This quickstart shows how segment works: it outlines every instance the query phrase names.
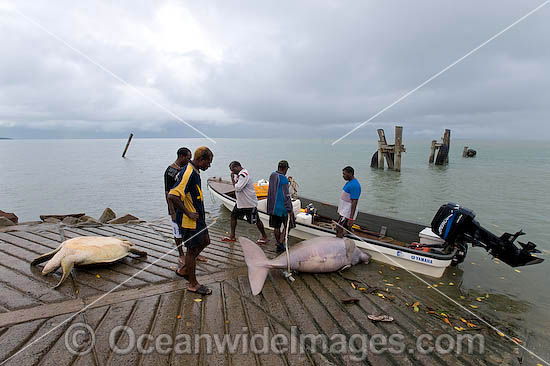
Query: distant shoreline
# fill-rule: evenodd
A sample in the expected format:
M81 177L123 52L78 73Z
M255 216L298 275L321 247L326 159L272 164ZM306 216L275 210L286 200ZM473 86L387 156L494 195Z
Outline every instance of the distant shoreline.
M114 140L127 141L128 137L17 137L13 138L5 137L0 137L0 140L35 141L52 141L75 140ZM506 143L515 142L521 142L548 143L548 139L492 139L474 138L456 137L452 139L451 146L453 141L459 144L471 144L491 142ZM138 137L134 136L133 139L148 140L204 140L204 137L154 137L146 136ZM285 140L303 141L308 140L324 140L330 143L334 140L326 137L292 137ZM224 140L246 140L269 139L268 137L214 137L215 139ZM376 139L365 137L349 137L346 141L358 142L362 143L366 141L374 141L376 144ZM432 138L413 136L406 139L409 142L430 142ZM277 139L283 139L280 137L274 137Z

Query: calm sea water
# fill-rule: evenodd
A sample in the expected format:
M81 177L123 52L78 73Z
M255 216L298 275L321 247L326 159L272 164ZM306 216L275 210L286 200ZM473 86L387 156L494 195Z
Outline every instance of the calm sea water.
M448 167L428 166L430 141L404 141L407 150L401 173L370 168L370 159L376 148L376 137L369 141L344 141L332 147L329 140L237 139L217 139L217 144L209 144L215 155L212 167L202 174L204 181L211 176L229 176L228 163L238 159L256 179L267 178L281 158L288 160L291 167L289 174L298 180L301 194L324 201L336 203L342 186L341 169L347 165L353 166L363 189L358 209L368 212L428 224L441 204L452 201L474 210L480 223L498 235L505 231L513 232L522 228L527 234L526 238L534 242L548 254L550 249L550 217L547 212L550 204L550 142L452 141ZM0 209L16 213L22 221L37 220L40 214L85 212L97 218L105 207L110 207L119 215L130 213L144 219L154 219L166 215L162 178L164 170L175 158L175 151L183 145L192 150L206 141L199 139L134 139L125 160L120 157L126 140L14 140L0 141ZM546 309L550 304L550 284L545 280L550 268L550 262L522 268L520 274L504 264L495 264L483 249L473 248L460 268L463 272L461 287L483 293L502 294L513 300L530 303L526 321L542 329L550 325ZM219 217L228 225L228 214L207 196L205 200L210 215ZM479 151L475 159L462 159L461 154L464 144Z

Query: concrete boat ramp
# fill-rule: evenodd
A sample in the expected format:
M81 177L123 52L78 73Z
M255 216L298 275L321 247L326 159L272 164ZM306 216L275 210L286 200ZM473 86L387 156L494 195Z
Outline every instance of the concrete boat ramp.
M519 347L416 279L406 281L406 271L377 263L357 266L343 273L295 275L295 282L289 283L279 271L271 271L261 295L251 296L246 267L239 244L221 243L226 229L216 224L209 229L212 243L204 252L209 262L198 264L199 281L213 288L213 295L203 297L185 291L187 282L174 274L177 260L168 220L136 224L81 226L38 225L31 227L15 227L0 235L0 365L157 365L180 364L219 365L371 365L517 364L527 354ZM41 276L42 266L29 266L32 259L57 247L64 238L89 235L114 236L128 239L149 254L146 258L129 257L108 266L79 267L56 291L51 288L59 281L60 271L48 276ZM457 280L457 286L448 286L448 295L454 299L462 296L464 305L475 303L474 299L461 295ZM366 317L370 314L389 314L395 319L391 322L372 322ZM240 223L240 234L254 239L257 235L255 228ZM477 339L464 340L466 335L483 337L483 353L480 355ZM496 320L483 313L483 302L475 312L494 325ZM270 257L275 256L273 242L264 248ZM459 335L463 337L462 351L457 353ZM499 324L508 335L512 330L510 325ZM424 353L416 346L419 338L424 350L435 349ZM474 346L472 354L467 354L468 342ZM438 352L437 344L450 352ZM416 286L406 285L417 280Z

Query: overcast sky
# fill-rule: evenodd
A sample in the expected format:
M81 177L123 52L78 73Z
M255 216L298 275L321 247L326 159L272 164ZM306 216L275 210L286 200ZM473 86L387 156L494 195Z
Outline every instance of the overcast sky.
M159 104L212 137L284 136L338 138L544 2L540 0L448 1L377 1L365 0L343 1L119 1L115 2L81 1L32 1L0 2L0 137L33 137L62 138L125 137L132 130L138 137L184 137L199 136L160 107ZM451 128L455 137L550 139L550 3L359 130L353 137L373 136L377 127L392 131L395 124L403 125L407 138L439 138L445 128Z

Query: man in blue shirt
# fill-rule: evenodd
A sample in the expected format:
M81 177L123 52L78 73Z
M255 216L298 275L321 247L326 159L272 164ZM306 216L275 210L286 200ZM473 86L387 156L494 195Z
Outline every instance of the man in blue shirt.
M289 163L285 160L281 160L278 164L278 170L272 173L269 180L269 184L267 202L267 212L270 216L269 225L274 229L274 233L277 244L277 252L281 252L285 250L283 243L286 237L287 223L288 218L290 217L290 226L288 229L295 227L293 210L292 206L292 202L289 189L289 182L286 174L289 168ZM282 223L283 225L283 231L280 230Z
M343 178L348 182L344 185L338 207L338 214L340 215L336 229L336 236L340 238L344 236L344 228L350 230L357 216L358 211L357 209L357 205L361 192L361 187L358 181L354 176L354 169L350 166L348 166L343 169Z

